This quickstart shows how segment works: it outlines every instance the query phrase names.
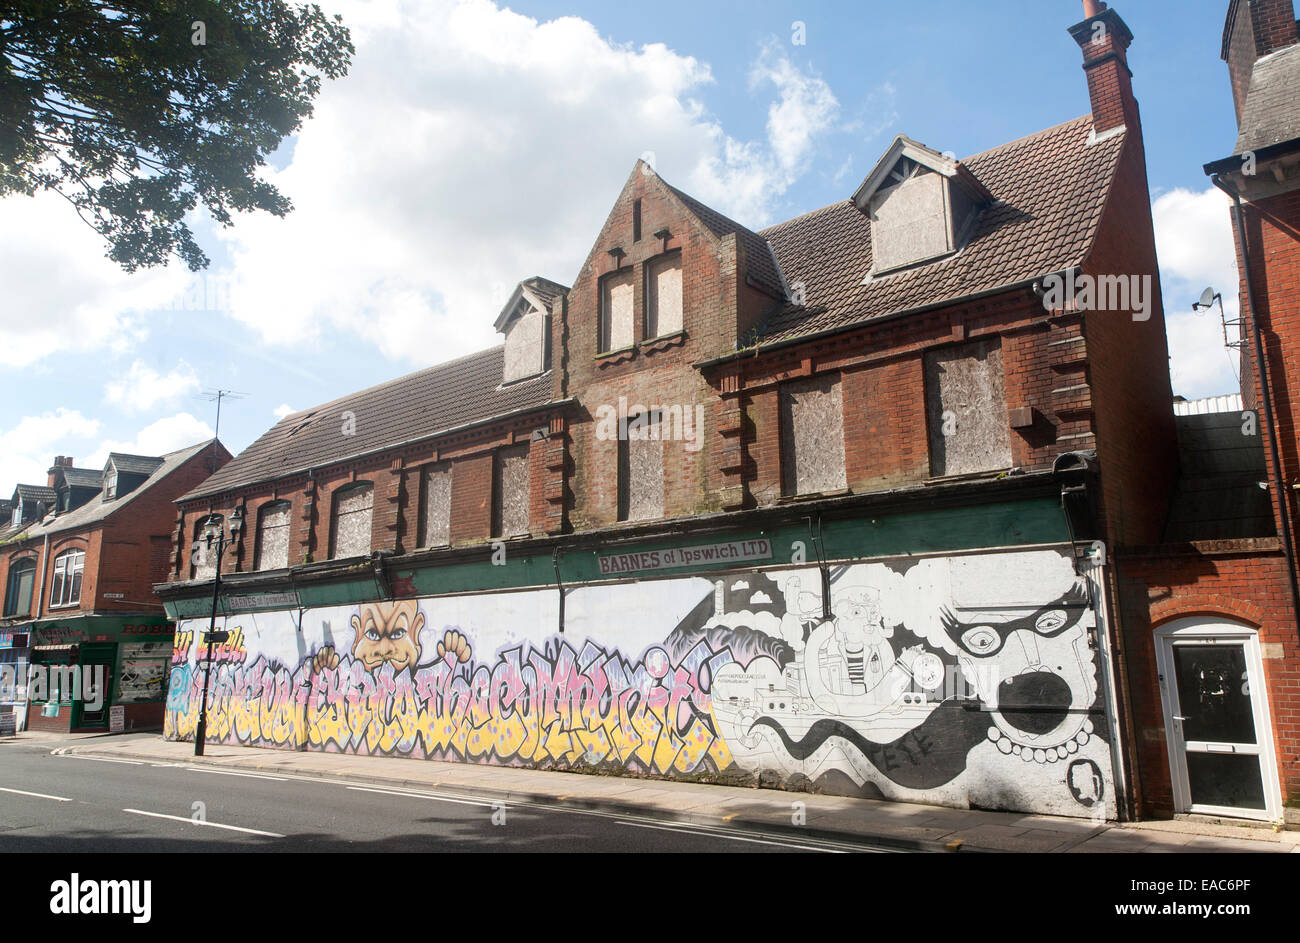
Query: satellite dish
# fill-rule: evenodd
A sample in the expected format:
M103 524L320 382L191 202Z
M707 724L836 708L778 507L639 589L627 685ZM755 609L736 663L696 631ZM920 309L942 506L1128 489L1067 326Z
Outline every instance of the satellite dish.
M1208 307L1213 304L1216 293L1212 287L1207 287L1200 296L1199 305L1202 307Z

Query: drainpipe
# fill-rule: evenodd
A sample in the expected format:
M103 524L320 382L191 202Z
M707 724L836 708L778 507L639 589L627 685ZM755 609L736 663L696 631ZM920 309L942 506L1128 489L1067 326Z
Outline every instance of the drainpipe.
M1269 474L1269 485L1273 489L1280 520L1282 548L1290 583L1293 614L1300 635L1300 588L1293 553L1292 535L1286 488L1282 478L1282 469L1276 432L1263 336L1258 324L1258 309L1255 302L1249 243L1241 194L1215 173L1210 177L1213 184L1232 198L1237 228L1240 237L1247 305L1250 311L1249 328L1254 346L1272 468Z
M46 571L48 564L48 549L49 537L47 532L44 537L43 546L40 561L41 566L40 573L40 582L38 590L36 610L34 619L39 619L41 616L42 599L44 598L44 590L46 575Z

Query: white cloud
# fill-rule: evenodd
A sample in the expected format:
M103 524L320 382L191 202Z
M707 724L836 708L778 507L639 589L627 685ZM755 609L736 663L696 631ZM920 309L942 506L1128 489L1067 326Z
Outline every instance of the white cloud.
M0 201L0 285L5 286L0 300L0 364L23 367L60 352L106 349L121 352L131 349L145 335L145 321L139 313L170 305L178 297L187 273L177 265L128 275L105 257L105 245L99 236L78 218L73 208L55 194L43 192L33 197L11 196Z
M124 378L111 381L105 386L105 395L107 403L119 405L132 412L146 411L173 403L182 396L198 390L200 385L194 369L182 360L168 374L161 374L143 361L137 360L132 365Z
M1225 347L1223 328L1218 307L1193 313L1191 307L1207 286L1221 294L1224 312L1230 321L1239 317L1237 268L1227 196L1212 186L1201 192L1178 188L1156 198L1152 209L1161 274L1170 357L1173 391L1190 399L1239 391L1237 350Z
M284 221L263 215L242 218L222 235L231 249L232 312L270 343L299 346L321 332L344 332L371 344L393 360L433 363L495 343L492 319L518 279L539 273L569 283L638 155L651 151L662 176L752 227L765 224L782 194L808 168L818 136L829 130L838 106L826 82L797 68L773 45L760 50L751 76L757 88L775 90L764 141L736 141L694 97L713 80L707 65L655 43L636 48L604 39L590 22L569 16L542 23L482 0L433 4L411 1L383 6L336 2L358 45L351 75L324 88L314 115L298 136L289 165L267 174L297 207Z
M96 450L84 464L88 467L103 466L110 452L157 456L205 441L213 436L213 429L205 422L186 412L182 412L160 419L142 428L132 441L103 440Z
M286 403L283 403L274 409L273 413L276 419L279 420L297 411L292 407Z
M44 485L47 480L47 472L57 454L72 454L76 459L77 450L99 433L101 427L98 421L87 417L75 410L59 408L44 414L24 417L12 429L0 430L0 497L9 498L16 484ZM86 464L78 461L78 466Z

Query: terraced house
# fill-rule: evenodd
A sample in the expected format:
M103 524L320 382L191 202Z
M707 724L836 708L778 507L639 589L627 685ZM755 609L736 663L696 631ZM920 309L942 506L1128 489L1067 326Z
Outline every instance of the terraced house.
M161 727L172 628L151 586L168 573L174 500L203 480L231 456L217 440L210 440L157 457L111 452L102 468L77 467L70 456L56 456L45 486L17 485L0 532L0 588L4 598L0 621L0 714L8 714L15 728L72 731L109 730L116 714L122 730Z
M1069 33L1083 59L1082 116L962 160L901 135L842 201L760 231L745 228L636 163L569 286L536 276L520 282L495 320L505 344L288 416L179 502L171 574L157 589L177 625L166 734L193 738L209 673L208 739L254 745L751 783L925 802L1112 818L1137 814L1113 563L1117 550L1159 542L1179 462L1140 119L1128 65L1129 30L1117 13L1092 2ZM220 644L204 644L218 566ZM1101 284L1127 289L1118 304L1095 304Z

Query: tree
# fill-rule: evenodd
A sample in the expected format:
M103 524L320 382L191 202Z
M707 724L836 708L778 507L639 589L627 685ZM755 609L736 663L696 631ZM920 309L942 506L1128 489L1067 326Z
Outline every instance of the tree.
M109 244L108 256L128 271L164 263L175 253L194 271L209 264L184 218L200 201L216 223L231 226L233 212L264 210L281 217L292 209L290 201L258 174L269 154L309 116L322 79L345 76L354 50L347 27L315 5L294 5L275 0L7 0L0 7L0 194L58 191Z

